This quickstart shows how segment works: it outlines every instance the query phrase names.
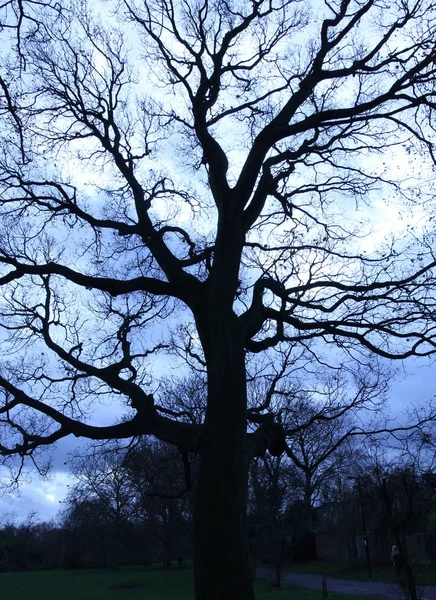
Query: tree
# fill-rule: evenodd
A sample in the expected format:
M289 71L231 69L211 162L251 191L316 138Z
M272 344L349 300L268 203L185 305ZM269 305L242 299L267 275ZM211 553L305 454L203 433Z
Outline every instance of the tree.
M68 435L98 440L153 435L178 447L185 459L190 451L200 455L194 525L196 599L253 599L245 522L249 460L269 447L276 456L286 449L284 430L265 409L247 410L246 372L253 355L306 351L313 360L346 370L357 364L370 378L375 372L371 355L393 360L434 353L434 261L431 232L411 231L409 237L379 243L364 237L369 230L357 212L371 202L397 195L402 202L426 202L432 195L427 185L433 163L436 8L431 0L346 0L308 4L292 0L189 1L177 0L81 4L75 10L65 1L54 3L10 0L0 10L16 9L16 43L2 66L1 128L5 139L0 162L1 210L1 325L4 335L0 384L2 392L0 452L5 456L36 457L36 451ZM164 407L152 379L158 356L172 350L170 328L179 331L188 363L206 371L208 396L205 422L196 425ZM101 406L117 400L125 403L127 414L113 425L89 418L89 401ZM412 175L401 180L389 163L398 153L409 166L415 157L420 160L421 185ZM129 36L139 35L130 46L120 30L127 21ZM91 12L105 12L97 26Z
M72 461L71 470L76 480L70 491L67 501L71 507L78 505L95 502L98 507L99 518L103 520L111 526L112 539L105 541L111 547L106 549L111 566L118 567L120 556L121 533L129 519L136 511L134 488L133 484L126 476L124 466L124 456L104 451L99 453L88 447L86 454L76 454Z
M135 488L137 506L136 517L145 524L154 537L160 542L162 559L164 566L171 566L173 560L187 555L192 556L191 542L192 536L192 507L191 496L186 493L191 491L190 465L185 464L185 475L181 467L180 453L166 444L158 443L150 444L143 440L138 446L127 454L125 464L126 476Z
M30 511L24 521L19 524L15 523L8 515L4 515L0 523L0 572L8 571L44 569L56 568L60 566L59 560L60 552L60 540L59 531L50 523L40 521L35 511Z
M376 520L375 531L386 531L391 538L392 550L391 559L392 565L395 569L404 599L417 600L421 595L417 587L416 575L412 558L409 552L406 540L406 533L410 533L419 522L420 504L424 498L425 482L425 476L416 469L413 461L408 462L404 461L404 455L399 454L395 455L392 448L389 457L380 453L380 448L376 446L368 457L367 467L362 478L357 479L357 487L360 497L362 497L362 482L373 499L377 499L376 503L371 507L371 518Z
M262 557L275 566L275 585L280 587L280 569L286 554L287 558L314 558L316 545L313 533L316 517L313 509L327 498L331 499L332 490L338 487L338 480L352 471L358 454L352 444L355 438L366 437L371 425L366 409L377 410L379 429L382 422L386 380L383 375L369 387L362 381L355 381L355 389L351 387L349 379L340 372L326 374L318 366L316 381L308 383L302 379L298 372L283 377L283 366L263 382L257 377L249 387L249 407L254 411L258 403L275 416L275 422L281 424L286 437L286 453L289 460L283 460L283 455L275 456L266 455L251 462L250 470L250 483L249 522L255 531ZM292 367L288 363L286 370Z
M304 481L303 488L303 498L308 515L321 499L327 500L329 494L328 488L337 486L337 479L353 472L358 456L358 451L353 445L354 435L366 435L356 423L356 416L343 411L343 405L333 406L323 410L307 401L300 404L298 414L295 408L288 417L293 426L294 433L290 439L287 453L296 467L300 470ZM304 427L305 423L310 422L316 415L319 419L312 421L311 427Z
M251 535L253 550L256 546L256 554L261 553L261 560L267 559L274 567L275 572L274 587L281 587L281 567L283 560L284 533L284 516L289 500L289 490L295 493L297 476L289 464L282 464L283 456L274 457L264 456L253 460L250 466L249 522L253 531ZM251 559L255 562L255 556Z
M70 569L93 568L118 568L120 562L126 560L125 548L122 548L124 539L128 538L130 547L134 538L132 530L128 521L123 522L122 537L116 540L113 515L108 511L107 503L96 496L90 496L86 498L75 497L74 493L67 496L64 505L58 516L62 535L63 549L61 566Z
M120 448L111 444L94 444L87 447L85 452L78 450L71 459L71 471L75 479L66 500L65 523L74 537L83 543L91 538L90 531L94 531L94 552L89 552L89 543L86 552L77 547L72 549L72 556L79 560L86 554L100 555L100 561L107 565L118 566L121 560L128 560L133 530L147 531L146 540L141 542L143 557L148 559L162 557L166 567L178 556L193 555L185 538L190 538L192 517L185 493L188 482L184 480L179 451L169 446L157 442L151 443L144 439L128 448ZM88 531L87 535L83 536L83 531Z

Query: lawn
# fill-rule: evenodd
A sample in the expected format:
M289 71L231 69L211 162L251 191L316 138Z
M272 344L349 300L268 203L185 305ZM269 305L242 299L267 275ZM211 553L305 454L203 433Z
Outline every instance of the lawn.
M117 571L109 570L91 570L8 573L0 574L0 600L28 600L32 598L48 600L115 600L193 600L193 576L191 570L147 570L128 566ZM321 592L286 585L280 590L274 590L267 581L256 581L256 600L319 600ZM329 600L365 600L361 597L329 593Z
M332 562L311 561L306 563L297 563L284 566L284 570L302 573L310 573L325 574L326 576L359 580L368 580L368 571L366 562L362 561ZM436 564L416 564L417 583L421 585L436 585ZM396 581L396 575L391 565L380 566L372 566L373 581L387 582Z

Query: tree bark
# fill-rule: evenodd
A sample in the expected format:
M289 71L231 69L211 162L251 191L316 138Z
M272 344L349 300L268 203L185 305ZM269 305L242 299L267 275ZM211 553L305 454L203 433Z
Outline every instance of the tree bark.
M194 561L195 600L254 600L251 577L246 526L246 509L244 500L247 482L244 450L233 445L224 449L219 442L211 441L204 444L200 457L199 480L194 517L194 544L195 552Z
M236 317L233 313L226 318L207 325L209 331L202 330L202 341L208 366L208 404L203 435L199 449L199 467L194 514L194 575L196 600L254 600L250 564L246 518L249 458L247 449L246 420L246 380L243 344L238 332Z

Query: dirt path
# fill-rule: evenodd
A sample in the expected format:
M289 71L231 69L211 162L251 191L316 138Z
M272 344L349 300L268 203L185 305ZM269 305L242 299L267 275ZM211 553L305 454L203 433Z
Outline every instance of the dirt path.
M335 578L327 576L326 579L328 592L335 592L353 595L367 596L375 598L379 600L400 600L402 597L401 591L398 584L390 583L362 581ZM322 575L316 574L295 573L283 570L281 576L282 583L290 584L313 589L322 590ZM264 567L259 567L256 571L256 577L273 581L274 573L272 569ZM429 600L436 600L436 586L422 586L421 589L423 593L422 598Z

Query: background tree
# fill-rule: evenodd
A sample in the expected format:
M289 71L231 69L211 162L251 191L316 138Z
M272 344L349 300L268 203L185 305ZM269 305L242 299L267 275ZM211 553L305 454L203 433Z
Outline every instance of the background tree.
M65 506L58 517L64 549L61 559L61 566L68 569L95 568L117 568L121 558L121 551L124 560L125 552L125 547L122 543L127 535L132 543L132 529L128 523L124 524L122 539L115 540L113 515L108 514L107 505L96 496L81 500L75 499L74 493L66 497Z
M73 563L83 564L84 557L88 556L88 563L114 567L127 560L129 556L136 562L137 558L131 551L131 539L141 534L142 562L162 560L165 566L170 566L172 561L180 556L191 557L192 514L191 499L185 496L190 479L186 476L179 452L165 445L143 439L128 448L105 444L89 446L85 452L79 450L71 459L71 472L75 479L66 500L66 508L62 519L64 528L70 532L69 546Z
M393 550L395 545L395 557L391 556L391 561L403 593L404 598L414 600L420 597L417 585L415 565L416 555L414 559L406 540L407 535L425 529L420 522L421 502L424 501L427 478L414 467L412 462L407 463L401 453L396 453L392 447L385 453L381 452L382 447L379 443L372 446L371 453L367 452L366 466L362 460L363 471L354 482L355 493L359 495L362 511L364 501L374 537L382 537L384 545L385 554L389 546ZM365 493L366 501L362 500ZM422 494L422 500L418 500Z
M61 566L60 560L61 554L61 539L58 531L53 522L42 522L35 511L30 511L24 520L20 523L15 519L5 514L0 523L0 572L9 571L44 569L51 569Z
M281 586L281 568L284 558L284 548L286 541L285 520L286 508L298 492L298 476L292 466L285 462L283 456L274 457L265 456L253 460L250 466L250 486L248 518L251 532L252 546L255 551L254 561L259 559L273 565L275 572L274 584L276 588Z
M136 501L136 517L159 542L160 550L159 557L166 567L171 566L173 560L192 556L192 522L193 504L190 492L192 487L191 466L186 457L181 457L180 452L166 444L152 443L142 440L140 444L125 456L125 475L131 482L134 488Z
M86 453L76 454L71 463L71 472L74 477L75 482L70 491L67 503L72 507L77 507L93 509L97 520L102 519L105 523L110 535L104 540L106 563L113 567L118 567L121 553L121 533L137 509L133 483L126 476L124 465L124 454L117 454L104 449L99 451L88 447Z
M364 247L365 224L360 212L372 199L398 195L407 203L432 197L427 185L432 166L435 59L435 6L430 0L383 2L349 0L304 4L291 0L186 3L175 0L124 2L81 4L76 10L62 2L54 15L44 3L5 3L1 11L17 8L16 43L2 65L2 131L6 140L0 160L1 218L1 325L4 335L0 383L2 391L0 452L5 456L36 457L36 451L70 434L96 440L152 435L179 448L183 456L198 452L199 463L194 524L196 599L253 599L246 529L248 470L251 458L269 449L276 456L286 449L284 428L266 410L247 410L246 378L251 355L274 349L310 352L314 360L345 368L354 362L377 378L371 355L394 359L430 355L434 350L434 260L431 235L426 231ZM207 375L207 409L200 426L166 410L153 382L158 372L157 353L171 352L174 329L188 332L188 364L201 366ZM419 152L421 185L414 179L400 181L388 162L401 151L404 159ZM125 405L127 413L114 424L89 417L90 401L101 407L118 400ZM120 30L123 23L139 36L130 47ZM32 8L32 21L20 21L23 7ZM97 26L92 11L105 13Z

